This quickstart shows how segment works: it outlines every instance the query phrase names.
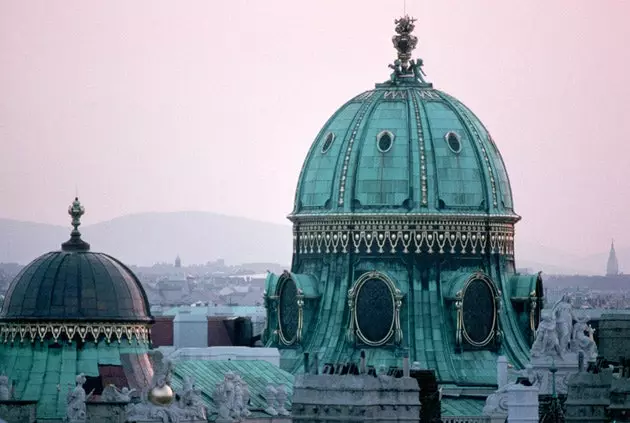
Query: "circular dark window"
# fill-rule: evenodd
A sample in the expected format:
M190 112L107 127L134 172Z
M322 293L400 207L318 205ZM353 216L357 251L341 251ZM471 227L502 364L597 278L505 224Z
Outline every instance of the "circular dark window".
M335 138L335 137L334 133L330 132L329 132L325 138L321 151L322 153L326 153L330 148Z
M392 332L394 321L394 299L390 288L387 283L380 279L372 278L364 282L359 288L356 298L356 321L358 333L362 340L369 344L379 345L387 342Z
M445 136L445 139L450 149L455 153L459 153L461 150L461 140L459 134L453 131L449 131Z
M394 136L391 132L387 131L382 131L384 132L379 133L377 137L377 147L380 152L384 153L390 150L392 146L393 142Z
M298 324L298 316L299 312L297 300L297 288L295 282L291 279L286 279L282 285L279 297L279 317L280 331L284 342L291 343L295 340L297 334Z
M489 281L482 279L475 279L468 283L465 289L463 299L463 327L465 336L470 343L474 346L483 346L490 342L493 336L496 322L496 310L494 292L490 285Z

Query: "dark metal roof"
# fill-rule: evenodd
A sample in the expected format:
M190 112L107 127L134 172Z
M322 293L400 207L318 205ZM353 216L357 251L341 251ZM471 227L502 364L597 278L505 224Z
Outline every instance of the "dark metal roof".
M105 254L78 250L80 251L60 251L47 253L34 260L19 273L9 287L0 315L0 320L20 320L69 321L73 320L147 322L152 321L149 304L145 291L137 278L130 269L114 258Z

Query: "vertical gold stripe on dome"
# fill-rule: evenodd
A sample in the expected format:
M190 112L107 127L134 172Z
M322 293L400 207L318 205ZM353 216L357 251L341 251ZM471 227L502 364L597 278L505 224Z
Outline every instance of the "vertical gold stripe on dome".
M359 133L359 129L368 110L378 96L373 94L375 93L370 91L370 96L366 97L356 117L350 137L344 158L344 161L342 167L342 174L340 183L338 203L339 207L344 205L344 198L346 187L348 168L353 146L357 136Z
M483 155L484 162L482 165L487 169L490 180L494 208L498 206L496 179L494 175L494 171L492 167L490 158L475 124L469 116L468 113L460 104L447 96L444 96L453 107L459 112L458 114L466 121L468 129L471 131Z
M426 160L424 137L422 128L422 124L419 109L418 101L416 95L411 95L413 102L414 111L419 147L420 162L421 194L421 205L426 207L428 203L427 194L427 183Z

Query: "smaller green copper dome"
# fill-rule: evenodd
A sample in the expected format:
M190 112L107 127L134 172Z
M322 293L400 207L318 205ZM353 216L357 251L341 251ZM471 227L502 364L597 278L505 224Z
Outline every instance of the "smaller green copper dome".
M90 245L82 240L78 229L80 218L84 211L77 198L69 210L74 226L70 240L62 244L62 251L50 252L39 257L26 266L15 278L10 285L0 313L0 321L22 321L27 320L50 321L73 321L77 320L119 322L151 322L150 308L145 291L134 273L122 263L109 255L89 251Z

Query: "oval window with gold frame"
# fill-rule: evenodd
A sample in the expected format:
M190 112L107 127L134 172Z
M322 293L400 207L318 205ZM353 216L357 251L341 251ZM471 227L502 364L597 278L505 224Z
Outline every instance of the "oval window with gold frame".
M462 326L464 339L471 345L477 347L482 347L488 345L493 339L496 332L497 320L496 291L491 281L485 276L477 275L466 283L462 295Z
M373 271L365 273L359 277L348 293L351 310L351 319L349 331L349 340L355 340L355 336L362 343L369 346L380 346L391 342L400 343L402 339L402 332L400 328L400 311L402 296L400 291L392 280L380 272Z
M299 327L300 312L298 302L298 289L292 278L283 279L278 291L279 295L278 314L279 336L282 343L286 345L293 345L297 339Z

